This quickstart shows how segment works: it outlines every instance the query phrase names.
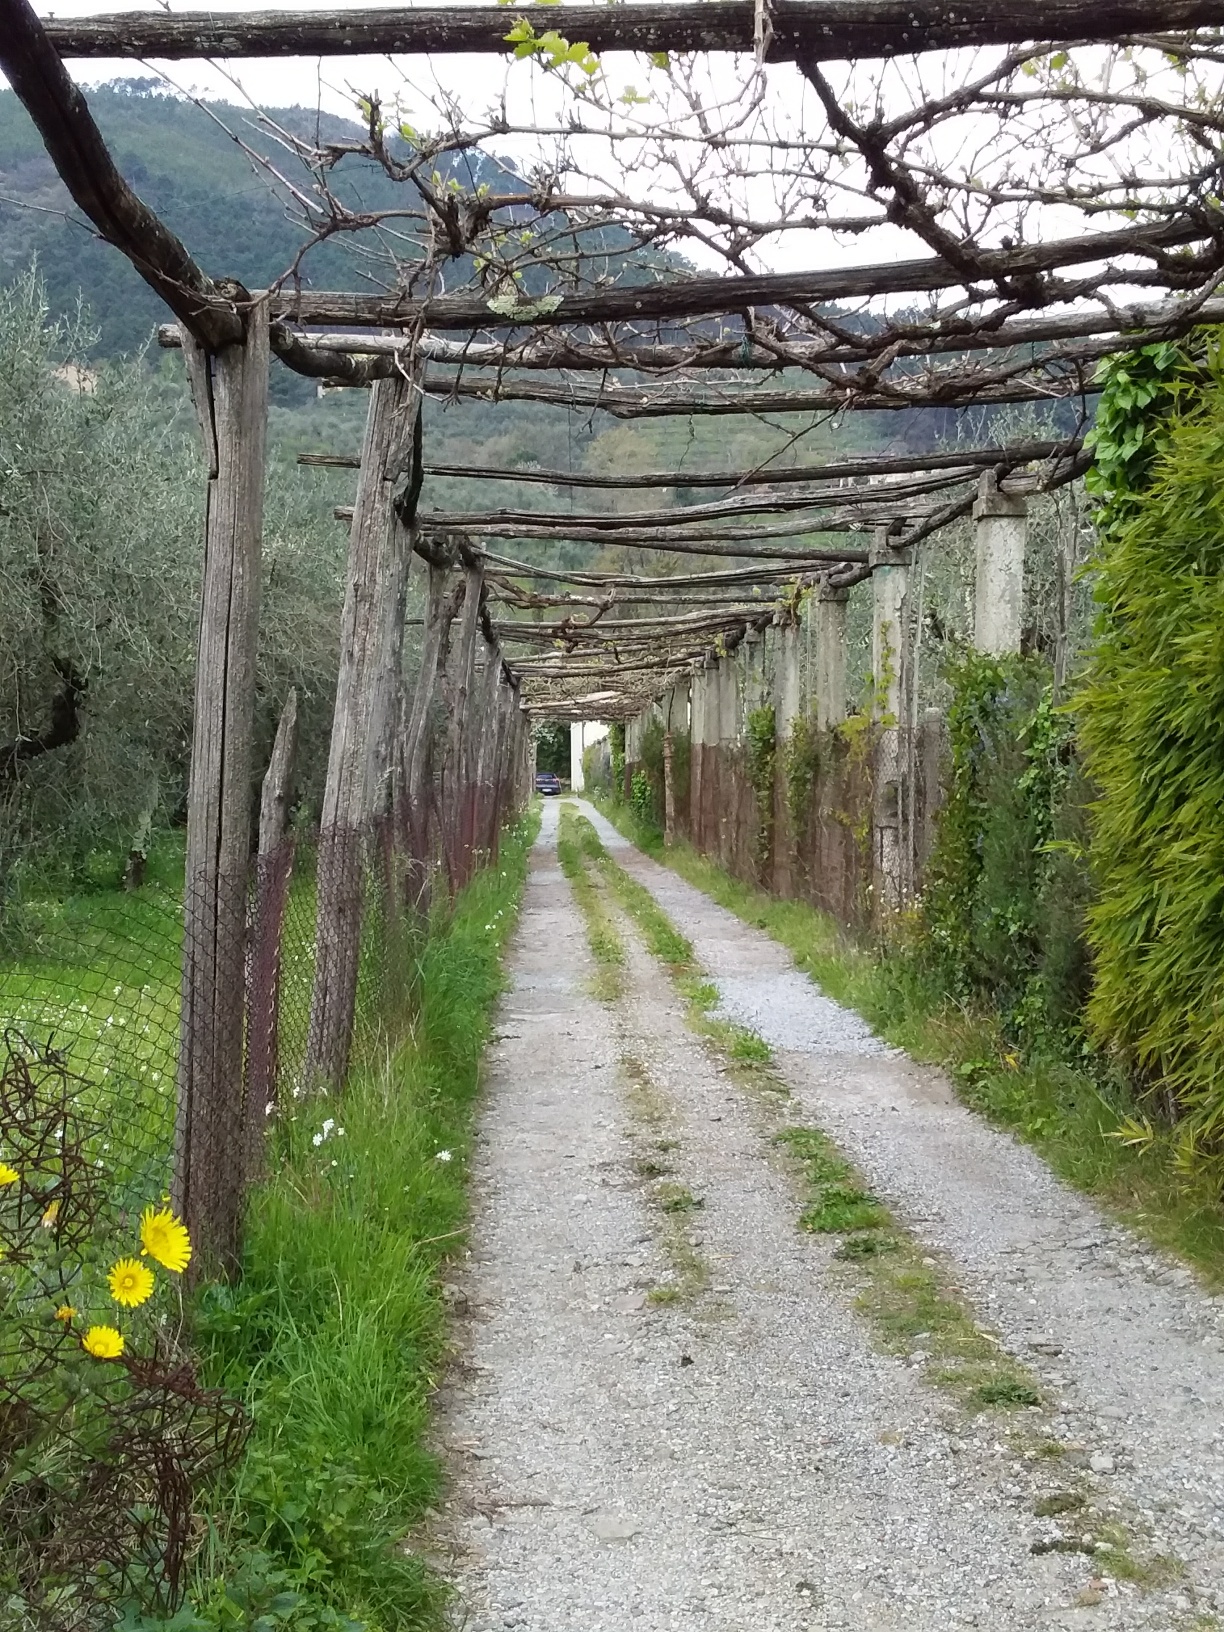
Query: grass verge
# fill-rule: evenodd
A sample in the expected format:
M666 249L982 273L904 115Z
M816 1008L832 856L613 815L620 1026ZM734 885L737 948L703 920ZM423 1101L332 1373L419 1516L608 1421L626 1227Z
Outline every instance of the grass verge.
M1224 1288L1224 1214L1215 1185L1184 1171L1171 1138L1159 1136L1127 1144L1136 1108L1122 1084L1110 1082L1109 1073L1035 1049L1025 1056L1004 1035L1000 1017L950 1001L913 957L855 947L831 917L804 903L779 900L735 878L685 844L665 849L658 834L642 827L624 807L600 805L607 817L634 843L723 906L789 948L797 965L829 996L860 1013L882 1037L920 1061L946 1067L964 1103L1032 1145L1064 1180L1095 1199L1139 1234L1190 1263L1212 1289Z
M204 1289L198 1301L196 1338L209 1380L242 1393L255 1425L244 1458L225 1491L199 1559L189 1608L171 1623L176 1632L356 1632L434 1632L443 1625L444 1591L404 1539L440 1495L441 1471L427 1444L431 1394L445 1351L442 1266L466 1232L466 1164L482 1054L501 981L501 953L519 902L536 821L529 819L503 840L500 861L473 880L448 919L436 921L422 952L420 1003L404 1042L356 1071L339 1100L302 1099L278 1131L272 1174L252 1199L241 1282Z

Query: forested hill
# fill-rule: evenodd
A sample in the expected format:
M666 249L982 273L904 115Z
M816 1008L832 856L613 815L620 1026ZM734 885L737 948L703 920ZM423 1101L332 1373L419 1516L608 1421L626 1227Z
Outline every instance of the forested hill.
M89 104L124 176L212 274L233 276L255 289L286 270L303 240L301 231L224 127L228 127L258 152L275 156L279 169L292 176L295 161L255 124L251 110L214 102L207 111L192 102L157 92L155 81L126 79L88 93ZM82 298L99 333L97 352L111 356L137 349L166 314L163 305L122 256L60 212L81 220L16 95L0 90L0 285L27 268L36 254L53 311L68 315ZM370 163L347 157L338 168L338 190L349 202L374 207L402 201L398 188ZM350 246L337 240L312 249L303 268L303 282L318 287L358 287ZM358 125L301 107L268 111L286 129L326 140L361 139Z

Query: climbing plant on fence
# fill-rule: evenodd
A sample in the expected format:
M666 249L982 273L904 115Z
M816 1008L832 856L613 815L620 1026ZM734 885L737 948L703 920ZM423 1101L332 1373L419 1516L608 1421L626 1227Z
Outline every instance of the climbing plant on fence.
M1224 494L1219 479L1224 456L1224 378L1215 341L1205 342L1204 389L1190 396L1176 374L1175 389L1141 402L1110 381L1097 443L1107 508L1097 563L1099 615L1094 652L1079 702L1088 765L1100 791L1093 812L1091 858L1099 895L1088 916L1096 976L1087 1014L1093 1035L1116 1051L1182 1122L1186 1161L1224 1158ZM1134 445L1149 450L1141 465L1123 454Z

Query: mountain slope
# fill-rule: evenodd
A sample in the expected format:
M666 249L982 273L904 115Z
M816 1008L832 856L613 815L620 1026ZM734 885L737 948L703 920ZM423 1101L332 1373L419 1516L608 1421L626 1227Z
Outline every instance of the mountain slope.
M89 104L123 175L212 275L235 277L254 289L285 272L303 242L303 232L228 132L226 126L295 181L309 183L308 172L253 123L251 110L211 103L208 111L188 101L158 92L154 81L118 81L89 93ZM97 353L112 356L141 346L166 309L124 258L84 226L24 109L12 91L0 91L0 282L6 282L37 258L53 311L70 315L83 297L98 333ZM351 204L372 208L403 202L403 190L369 162L347 156L336 169L336 191ZM363 286L351 241L338 239L311 249L302 268L302 283L314 287L354 288ZM285 128L331 140L357 140L363 133L356 124L301 108L268 111Z

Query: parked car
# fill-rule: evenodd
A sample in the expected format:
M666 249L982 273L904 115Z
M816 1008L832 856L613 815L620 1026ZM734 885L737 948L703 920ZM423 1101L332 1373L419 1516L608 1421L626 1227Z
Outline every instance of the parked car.
M535 791L542 795L561 795L562 787L559 777L554 773L546 772L538 772L535 776Z

